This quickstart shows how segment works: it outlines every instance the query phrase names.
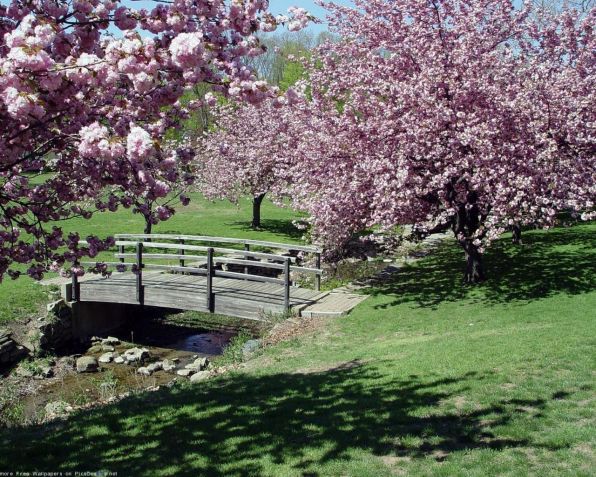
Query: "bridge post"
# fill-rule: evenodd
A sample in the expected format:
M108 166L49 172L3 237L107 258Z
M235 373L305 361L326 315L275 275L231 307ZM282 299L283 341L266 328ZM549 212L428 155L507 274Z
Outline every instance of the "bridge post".
M318 272L315 276L315 289L316 291L320 291L321 281L321 276ZM318 252L315 255L315 267L318 269L322 268L321 267L321 254L322 253Z
M142 305L144 304L144 289L142 279L142 274L143 264L142 260L143 248L143 242L137 242L136 249L136 263L137 267L136 282L136 297L139 304Z
M184 267L185 265L185 261L184 259L180 259L179 262L180 267ZM183 249L179 249L178 251L179 255L185 255L185 250ZM185 243L184 239L179 239L179 244L184 245Z
M250 244L246 243L244 245L244 251L250 251ZM245 266L244 269L244 273L246 274L250 273L249 272L248 266ZM249 258L248 256L244 256L245 261L246 260L249 260Z
M76 302L80 300L80 283L79 283L77 275L73 272L71 272L72 285L71 288L71 301ZM76 260L73 264L73 266L77 264Z
M214 303L213 284L214 268L213 257L214 249L210 246L207 251L207 308L209 312L214 313Z
M290 312L290 258L286 257L284 260L284 308L285 312Z

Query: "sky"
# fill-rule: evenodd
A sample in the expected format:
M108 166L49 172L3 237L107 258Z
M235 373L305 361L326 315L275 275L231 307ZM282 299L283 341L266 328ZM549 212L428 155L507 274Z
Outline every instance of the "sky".
M314 0L270 0L270 5L269 10L274 14L285 14L290 6L302 7L318 18L324 21L325 19L325 9L317 5ZM150 9L156 4L149 0L124 0L123 3L129 5L134 8L145 8ZM318 24L311 24L305 30L317 34L328 29L326 23ZM334 0L334 2L343 5L351 5L350 0Z
M314 0L270 0L270 5L269 10L275 14L285 13L290 6L302 7L321 20L325 21L326 10L317 5ZM326 23L320 24L312 24L312 22L306 30L316 34L328 29ZM346 5L351 3L347 0L335 0L335 3Z

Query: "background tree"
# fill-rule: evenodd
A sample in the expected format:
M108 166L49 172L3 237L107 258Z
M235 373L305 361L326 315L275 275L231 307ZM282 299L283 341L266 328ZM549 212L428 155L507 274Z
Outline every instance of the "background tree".
M175 205L179 202L185 206L190 202L187 192L196 179L192 160L195 153L189 139L184 139L175 141L166 141L163 148L168 152L164 153L165 158L158 166L163 180L157 180L148 185L143 182L145 178L141 176L126 190L122 189L119 193L123 197L122 202L125 207L132 206L132 212L142 215L144 222L143 234L151 234L154 225L169 218L176 213Z
M296 206L311 213L315 237L335 249L355 232L372 226L392 227L398 224L414 224L414 229L422 234L451 229L466 254L465 280L472 283L484 279L482 256L484 249L511 225L536 224L547 227L555 224L558 210L571 210L587 219L594 217L595 176L594 153L595 87L593 10L582 15L573 10L541 14L542 21L536 21L529 4L518 10L510 0L469 1L355 0L356 9L328 3L331 29L341 37L340 41L319 46L307 70L313 99L295 108L294 129L290 129L296 146L286 148L293 168L293 196Z
M302 9L292 9L292 17L276 18L266 11L266 0L224 1L157 2L151 10L129 8L118 1L12 0L9 5L0 6L0 124L0 279L7 273L16 278L21 272L13 264L29 264L28 274L39 279L47 268L58 270L65 262L74 263L83 255L93 256L112 242L89 237L90 246L80 247L78 234L65 235L55 222L75 216L90 217L96 208L110 210L130 203L129 191L159 195L165 190L161 183L169 180L171 163L181 159L164 152L160 142L166 132L186 118L189 108L179 102L185 90L200 82L210 84L213 90L240 101L257 102L276 94L241 61L243 57L260 55L263 50L255 33L260 30L273 31L279 22L287 22L294 31L309 22L308 14ZM108 34L109 27L121 31L116 37Z
M261 228L261 206L266 194L270 193L279 200L284 194L286 164L284 158L284 125L287 119L284 115L283 102L275 100L258 105L223 104L212 118L212 129L197 146L197 161L201 179L199 189L209 198L227 199L234 202L247 195L252 198L252 215L251 228L256 229ZM308 33L300 32L266 37L262 40L267 49L265 54L243 60L262 78L284 92L302 78L304 71L302 59L309 57L317 38Z
M197 149L197 166L199 178L199 189L210 199L227 199L236 203L239 199L248 195L252 197L253 209L251 227L255 229L261 228L261 205L265 195L269 193L279 199L285 194L286 168L284 160L286 143L283 136L284 122L283 112L277 100L270 100L258 105L238 104L223 104L214 116L216 127L204 137Z

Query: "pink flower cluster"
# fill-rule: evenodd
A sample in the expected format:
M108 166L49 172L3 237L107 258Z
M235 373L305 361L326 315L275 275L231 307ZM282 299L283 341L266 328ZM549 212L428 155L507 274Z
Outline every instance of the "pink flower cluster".
M337 248L352 232L375 226L390 228L400 224L412 224L421 233L452 229L468 256L467 280L482 279L478 261L483 248L514 224L553 225L560 210L593 216L596 172L594 126L596 119L596 70L594 61L596 9L581 16L574 9L548 15L534 14L529 3L518 9L512 0L419 2L408 0L355 0L356 9L329 4L331 25L343 40L320 46L309 72L313 101L296 109L300 124L294 137L297 147L291 148L296 168L293 195L300 206L311 212L316 235Z
M0 281L7 273L14 278L20 274L11 267L14 262L30 264L29 275L39 279L44 270L74 266L84 254L93 255L108 242L91 247L67 244L60 229L48 232L52 222L75 216L89 218L95 210L115 210L122 205L146 213L147 222L154 223L172 216L173 208L156 200L167 201L174 192L186 188L192 177L188 144L173 148L163 145L163 134L188 116L188 109L179 101L186 90L199 82L209 82L216 92L255 103L275 95L275 90L258 81L253 72L243 66L242 56L258 54L263 51L257 37L259 25L266 25L269 31L278 24L267 10L267 0L232 1L216 0L179 1L155 4L153 9L135 9L119 0L68 0L34 1L11 0L0 5L0 218ZM31 176L42 171L50 173L30 181ZM121 35L112 35L113 27L121 30Z
M205 135L196 148L196 166L198 175L197 188L209 198L227 199L236 203L239 198L248 195L254 197L267 194L279 200L285 195L287 175L287 166L284 161L287 145L286 138L281 132L288 118L285 118L276 98L256 105L248 104L226 104L214 109L214 122L218 127Z
M206 151L205 165L215 194L235 194L257 183L256 191L265 189L254 176L273 159L271 169L286 177L284 193L291 197L294 206L309 213L314 239L335 252L355 233L369 228L386 229L410 223L419 234L452 230L468 257L467 280L482 280L481 256L484 249L512 225L552 226L562 210L588 219L595 217L596 175L594 126L596 122L595 8L584 14L565 8L558 14L533 12L530 2L520 8L511 0L421 2L410 0L355 0L353 8L328 3L330 25L340 39L319 46L308 65L309 96L289 95L274 101L279 110L241 108L236 122L227 118ZM244 127L250 127L269 138L270 149L256 140L250 141ZM232 166L222 179L213 171L224 170L224 164Z

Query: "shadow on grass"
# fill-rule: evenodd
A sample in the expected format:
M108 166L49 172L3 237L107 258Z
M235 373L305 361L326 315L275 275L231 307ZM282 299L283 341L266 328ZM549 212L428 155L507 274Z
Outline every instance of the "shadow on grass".
M298 240L302 238L304 232L295 227L292 220L274 219L261 219L261 226L257 231L269 232L276 235L285 236L289 238ZM228 224L233 227L243 231L247 231L256 232L252 229L250 221L238 221Z
M355 360L325 371L311 373L277 374L266 376L235 375L201 384L163 390L147 395L130 398L114 406L74 416L68 421L35 428L10 431L1 436L0 469L76 471L106 469L124 475L185 475L234 476L272 474L263 467L267 462L292 467L302 475L319 475L317 467L331 461L348 461L352 452L365 451L381 457L432 458L443 460L456 450L499 449L541 445L524 438L499 435L499 427L504 425L523 426L528 420L547 415L552 396L534 399L501 400L465 411L446 407L445 401L465 393L472 382L482 380L485 376L469 373L456 378L422 380L414 375L402 379L392 378L375 367Z
M388 307L404 303L414 303L423 307L435 307L443 301L456 301L470 297L477 300L496 304L517 301L529 301L560 293L574 295L596 290L596 229L591 225L581 225L573 227L523 233L524 245L518 246L510 244L510 239L502 239L494 243L484 257L488 280L481 285L467 286L462 283L464 260L463 252L454 241L444 243L430 255L414 265L407 266L395 273L389 281L374 286L367 292L374 295L388 295L393 299L382 307Z

